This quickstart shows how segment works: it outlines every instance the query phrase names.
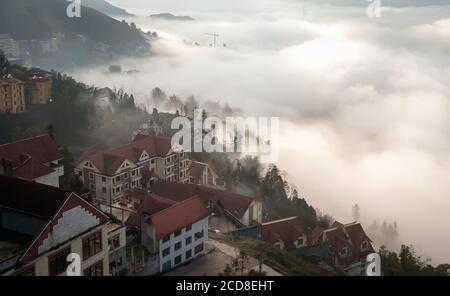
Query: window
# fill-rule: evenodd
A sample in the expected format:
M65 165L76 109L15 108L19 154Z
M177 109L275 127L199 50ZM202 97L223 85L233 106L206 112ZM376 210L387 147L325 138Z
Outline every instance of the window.
M67 257L71 252L71 251L70 247L69 247L55 254L50 257L49 258L49 272L50 276L56 276L61 274L66 271L67 267L71 263L67 262Z
M95 188L95 184L93 183L89 183L89 186L90 190L94 190Z
M187 252L186 250L185 256L186 260L190 258L191 258L192 254L192 250L188 250Z
M127 179L129 178L129 173L128 172L124 174L124 178Z
M204 234L204 231L203 230L194 234L195 238L196 241L202 238L203 238Z
M136 181L132 181L131 184L131 188L133 188L137 187L137 182Z
M183 231L179 230L175 232L174 235L176 237L180 236L182 233L182 232Z
M162 241L164 243L168 242L170 239L170 235L168 235L164 237Z
M121 179L120 176L114 178L114 183L116 183L120 182Z
M182 246L182 242L179 242L175 244L174 249L176 251L180 250Z
M194 252L195 250L195 255L196 255L203 251L204 248L203 243L195 247Z
M170 253L170 248L167 248L163 250L162 255L163 257L167 257Z
M192 240L192 237L188 237L187 239L186 237L185 244L187 245L191 244Z
M190 226L187 226L185 231L188 232L192 230L192 225L188 225Z
M106 177L102 177L102 182L106 182Z
M103 274L103 262L101 259L100 261L96 263L85 269L84 268L83 275L86 276L102 276Z
M137 175L137 170L132 170L131 172L131 176L134 177Z
M151 159L151 163L152 165L155 164L155 159Z
M102 251L102 235L101 231L98 232L88 237L83 239L83 258L84 260L89 258L97 254L101 251Z
M175 257L174 264L177 265L181 263L182 259L182 255L178 255L180 256Z
M95 173L90 172L89 174L89 178L90 180L94 180L95 175L93 174Z
M303 238L301 238L297 240L297 245L301 245L299 246L303 245L304 241L303 242Z
M107 191L106 187L102 187L102 191L105 195Z
M124 190L128 190L129 188L129 183L125 183L124 188Z

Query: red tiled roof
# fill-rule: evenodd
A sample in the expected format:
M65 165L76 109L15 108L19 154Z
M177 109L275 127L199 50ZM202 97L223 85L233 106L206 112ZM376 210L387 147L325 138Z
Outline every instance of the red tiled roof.
M13 170L12 175L16 177L21 178L28 180L34 180L38 178L49 174L54 172L54 170L47 166L43 164L39 161L33 157L29 157L22 165L17 168Z
M50 220L58 209L69 195L71 194L71 192L50 186L9 177L0 176L0 186L1 190L0 199L0 207L22 212L29 215L32 215L45 220Z
M187 184L165 181L160 181L152 185L151 190L159 195L178 201L182 201L194 195L198 195L205 204L210 202L214 203L219 202L224 209L237 218L241 219L251 204L255 200L254 198L221 190L192 184Z
M157 195L144 190L133 190L130 195L131 198L140 200L141 203L136 213L132 213L128 219L126 224L130 226L140 227L140 216L143 214L151 215L167 208L177 203L177 202Z
M56 143L52 140L50 136L46 134L32 138L25 139L14 142L4 144L0 146L0 157L14 162L20 162L20 154L24 154L29 155L36 159L42 163L47 163L63 159L63 155L58 149Z
M294 242L301 236L306 233L305 230L298 217L290 217L292 218L283 219L262 224L262 239L270 243L274 243L279 240L282 240L287 250L290 250L295 248Z
M77 165L87 160L91 161L98 170L107 175L114 175L117 170L126 159L133 163L137 163L143 152L145 151L152 157L156 156L164 157L171 151L171 138L164 135L153 136L139 135L134 140L134 141L125 145L102 152L100 151L95 153L92 151L88 151L82 154L80 158L74 163Z
M158 212L150 216L151 223L154 225L157 240L161 239L165 236L201 220L208 216L208 211L201 200L198 196L194 196L163 210Z
M370 238L365 233L361 224L357 222L347 224L343 224L336 221L331 229L323 230L321 233L325 235L326 240L329 244L335 256L337 256L340 264L347 265L351 262L355 262L360 260L366 256L373 251ZM349 247L351 252L351 256L343 258L339 256L340 251L346 246ZM361 244L366 240L369 244L369 248L365 251L361 251Z

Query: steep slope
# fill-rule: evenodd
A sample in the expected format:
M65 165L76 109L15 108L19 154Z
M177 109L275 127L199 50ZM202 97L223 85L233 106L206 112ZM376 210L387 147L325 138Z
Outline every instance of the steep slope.
M115 48L121 48L125 46L136 46L146 44L139 29L133 28L127 24L116 20L93 9L86 7L81 7L81 18L69 18L66 14L66 10L69 3L64 0L2 0L2 8L0 11L0 33L9 33L15 39L44 39L48 38L55 33L63 33L70 36L80 34L85 36L94 42L101 42L109 45Z
M128 13L126 10L119 7L115 6L104 0L83 0L81 5L92 8L100 12L108 15L117 16L132 16L132 14Z

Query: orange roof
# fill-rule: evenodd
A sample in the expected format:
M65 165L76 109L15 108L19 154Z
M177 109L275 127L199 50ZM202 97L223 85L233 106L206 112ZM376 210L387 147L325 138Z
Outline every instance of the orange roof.
M153 214L150 218L151 222L154 226L156 234L156 239L159 240L168 235L187 226L191 225L208 216L208 211L201 200L198 196L194 196L179 203L177 203L166 209Z

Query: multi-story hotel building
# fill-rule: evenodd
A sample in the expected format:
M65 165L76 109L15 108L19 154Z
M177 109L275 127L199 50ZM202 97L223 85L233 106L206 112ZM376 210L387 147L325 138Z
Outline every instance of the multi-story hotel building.
M68 254L77 254L81 261L80 271L82 276L96 276L109 275L109 255L108 241L116 233L111 233L108 227L110 220L108 216L74 193L50 186L11 177L0 176L0 187L2 191L0 198L0 257L0 275L21 275L54 276L67 275L68 261Z
M21 81L14 78L9 74L7 77L0 79L0 113L9 113L14 114L23 112L26 110L25 99L25 84Z
M172 149L171 138L165 135L151 136L138 135L131 143L123 146L105 151L90 151L84 152L75 164L75 169L84 185L89 189L91 195L96 202L100 204L106 204L115 203L124 200L130 200L130 194L132 190L148 186L157 180L166 180L178 182L186 182L190 179L187 172L189 164L186 153L182 152L177 152Z

